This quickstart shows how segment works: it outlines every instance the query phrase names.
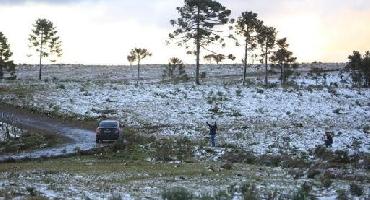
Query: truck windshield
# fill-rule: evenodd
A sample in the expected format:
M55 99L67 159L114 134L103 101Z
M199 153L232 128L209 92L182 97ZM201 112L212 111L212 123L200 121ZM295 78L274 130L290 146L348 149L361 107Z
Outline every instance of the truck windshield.
M118 123L116 122L101 122L99 125L100 128L117 128L118 127Z

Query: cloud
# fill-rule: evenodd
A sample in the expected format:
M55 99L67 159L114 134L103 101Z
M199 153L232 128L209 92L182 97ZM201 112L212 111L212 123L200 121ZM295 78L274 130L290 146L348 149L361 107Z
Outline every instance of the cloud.
M27 37L35 20L42 17L51 20L57 27L63 42L65 53L61 62L86 63L105 63L116 64L125 62L125 56L132 47L141 47L159 51L161 53L153 52L153 57L149 58L146 62L159 63L166 62L169 57L177 56L192 64L195 58L186 56L183 48L170 47L165 45L165 41L168 37L168 33L173 30L169 23L169 19L174 19L179 16L175 8L184 5L184 0L32 0L0 0L0 18L9 20L0 20L0 30L6 34L14 51L14 59L18 62L33 62L34 58L27 58ZM343 61L352 50L366 50L370 45L370 29L367 25L370 18L370 0L282 0L218 0L233 12L233 17L237 17L244 11L250 11L257 12L266 25L273 26L279 30L278 38L287 37L291 49L299 59L299 61L312 61L316 60L329 61ZM225 51L233 50L240 60L243 49L229 45Z
M9 5L16 5L29 3L46 4L69 4L83 2L97 2L101 0L0 0L0 4Z

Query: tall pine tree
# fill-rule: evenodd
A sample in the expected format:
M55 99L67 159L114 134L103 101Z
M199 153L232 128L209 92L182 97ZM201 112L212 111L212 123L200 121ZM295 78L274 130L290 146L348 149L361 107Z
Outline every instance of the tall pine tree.
M266 64L265 65L265 84L267 87L268 83L268 59L270 54L272 50L275 46L276 36L276 29L272 27L268 27L264 25L260 27L259 28L257 31L258 32L257 37L258 45L259 43L262 53L261 55L262 59L262 63Z
M60 39L57 35L56 27L54 26L52 22L46 19L38 19L34 25L33 26L32 32L29 37L30 47L35 49L35 50L39 57L39 80L41 80L42 66L42 58L46 58L52 55L56 55L54 56L59 57L62 55L61 43ZM50 60L53 61L55 60Z
M278 47L278 50L274 52L271 58L271 61L277 63L280 68L281 78L280 76L281 81L281 85L285 84L288 77L288 67L298 59L295 57L293 57L293 52L292 52L288 50L289 44L287 44L287 39L285 38L283 38L278 40L277 41L276 43Z
M245 84L246 78L246 73L248 62L248 51L252 51L257 48L256 41L257 35L257 31L263 24L263 22L257 18L258 14L251 12L243 12L241 16L239 17L238 18L236 22L235 29L236 34L242 36L244 41L244 53L243 66L244 64L243 71L243 84Z
M195 44L195 51L187 51L196 54L196 76L195 78L196 84L200 84L199 77L200 79L200 54L201 48L204 48L208 45L218 41L222 43L225 41L218 33L215 29L216 26L223 25L228 23L231 11L218 2L213 0L185 0L185 5L182 7L177 7L177 10L180 15L178 19L170 21L171 25L178 27L173 33L169 34L170 39L179 39L176 43L180 46L184 45L188 49L190 48L189 44Z
M7 39L3 33L1 31L0 33L0 79L3 79L4 75L4 70L6 70L10 72L12 78L15 78L15 65L11 59L10 61L10 59L13 54L10 49L10 45L8 44Z

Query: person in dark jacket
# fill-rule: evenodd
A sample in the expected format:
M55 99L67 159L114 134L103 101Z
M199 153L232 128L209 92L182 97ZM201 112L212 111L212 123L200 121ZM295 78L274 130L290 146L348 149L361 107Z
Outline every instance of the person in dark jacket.
M325 141L324 139L325 145L327 148L332 146L333 142L333 138L331 133L329 132L325 132Z
M210 136L212 148L213 147L217 146L215 144L215 140L217 128L217 126L216 122L212 125L207 122L207 125L209 126L210 132Z

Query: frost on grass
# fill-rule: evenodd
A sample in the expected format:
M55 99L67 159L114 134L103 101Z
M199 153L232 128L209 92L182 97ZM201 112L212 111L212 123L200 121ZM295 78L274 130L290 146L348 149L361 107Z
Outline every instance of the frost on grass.
M306 151L324 143L322 139L325 129L335 132L333 150L348 148L354 151L369 152L370 136L363 131L363 127L370 114L370 110L367 104L370 97L370 91L344 88L336 89L335 95L327 89L310 91L304 89L300 90L243 88L238 86L208 85L195 86L191 84L171 85L157 84L143 85L139 86L110 83L100 84L96 83L82 84L74 82L64 83L66 89L52 87L41 91L35 91L32 98L21 103L43 110L86 118L98 119L102 117L115 118L130 126L154 129L154 134L162 136L182 136L201 141L207 134L207 128L204 123L216 121L220 127L218 140L219 144L233 144L253 151L257 154L276 153L299 151ZM212 109L217 102L219 109L216 113ZM352 144L357 141L361 144L355 148Z
M0 142L4 142L8 140L8 139L15 138L19 138L25 131L17 127L13 126L10 124L3 122L0 121Z
M225 77L239 77L242 68L238 66L219 66L207 69L207 81L202 86L196 86L191 83L173 85L160 83L160 71L158 66L144 67L142 84L137 87L131 83L135 76L135 68L112 66L103 67L95 66L59 66L45 69L45 83L32 80L37 74L28 73L32 70L26 66L20 68L20 83L4 82L0 86L32 90L31 95L21 93L0 95L3 101L55 115L69 115L77 118L98 120L103 117L116 118L128 126L139 128L141 134L163 137L184 137L198 141L207 141L208 129L204 123L217 121L219 128L217 142L220 147L211 151L198 145L194 147L194 157L202 161L217 163L230 147L239 147L256 155L274 155L285 154L309 157L313 155L306 153L316 150L316 146L324 144L322 138L326 129L334 132L334 144L328 151L347 150L352 154L369 153L370 143L369 127L370 105L369 106L370 93L369 89L357 89L349 87L351 83L346 80L347 75L336 72L329 73L324 77L315 77L301 70L302 75L295 80L297 84L287 88L276 88L266 89L258 86L258 78L252 77L253 87L245 87L235 84L236 80L225 80ZM124 170L100 174L61 172L29 171L13 174L5 172L0 174L0 185L4 188L12 188L23 194L27 194L26 188L33 185L36 191L51 198L58 197L92 199L120 197L124 199L154 197L160 197L164 188L185 187L187 191L197 196L215 196L222 190L233 188L242 188L242 183L247 182L249 191L255 191L262 198L268 198L269 192L276 192L279 197L292 198L292 194L299 196L306 195L307 191L322 199L340 196L350 198L362 192L362 197L369 195L369 191L361 188L370 188L368 183L350 186L346 180L354 180L353 174L368 178L365 169L349 169L343 173L341 180L331 181L318 170L317 177L309 178L309 169L285 169L279 166L267 171L258 166L253 169L239 169L232 165L229 176L223 176L220 167L208 166L205 171L211 175L200 173L199 176L173 175L150 174L146 172L130 173ZM311 186L303 187L306 181L315 183ZM240 190L230 190L237 194L243 194ZM271 81L278 84L277 78L273 77ZM166 164L180 166L181 163ZM220 78L219 74L226 76ZM217 103L218 109L214 109Z

